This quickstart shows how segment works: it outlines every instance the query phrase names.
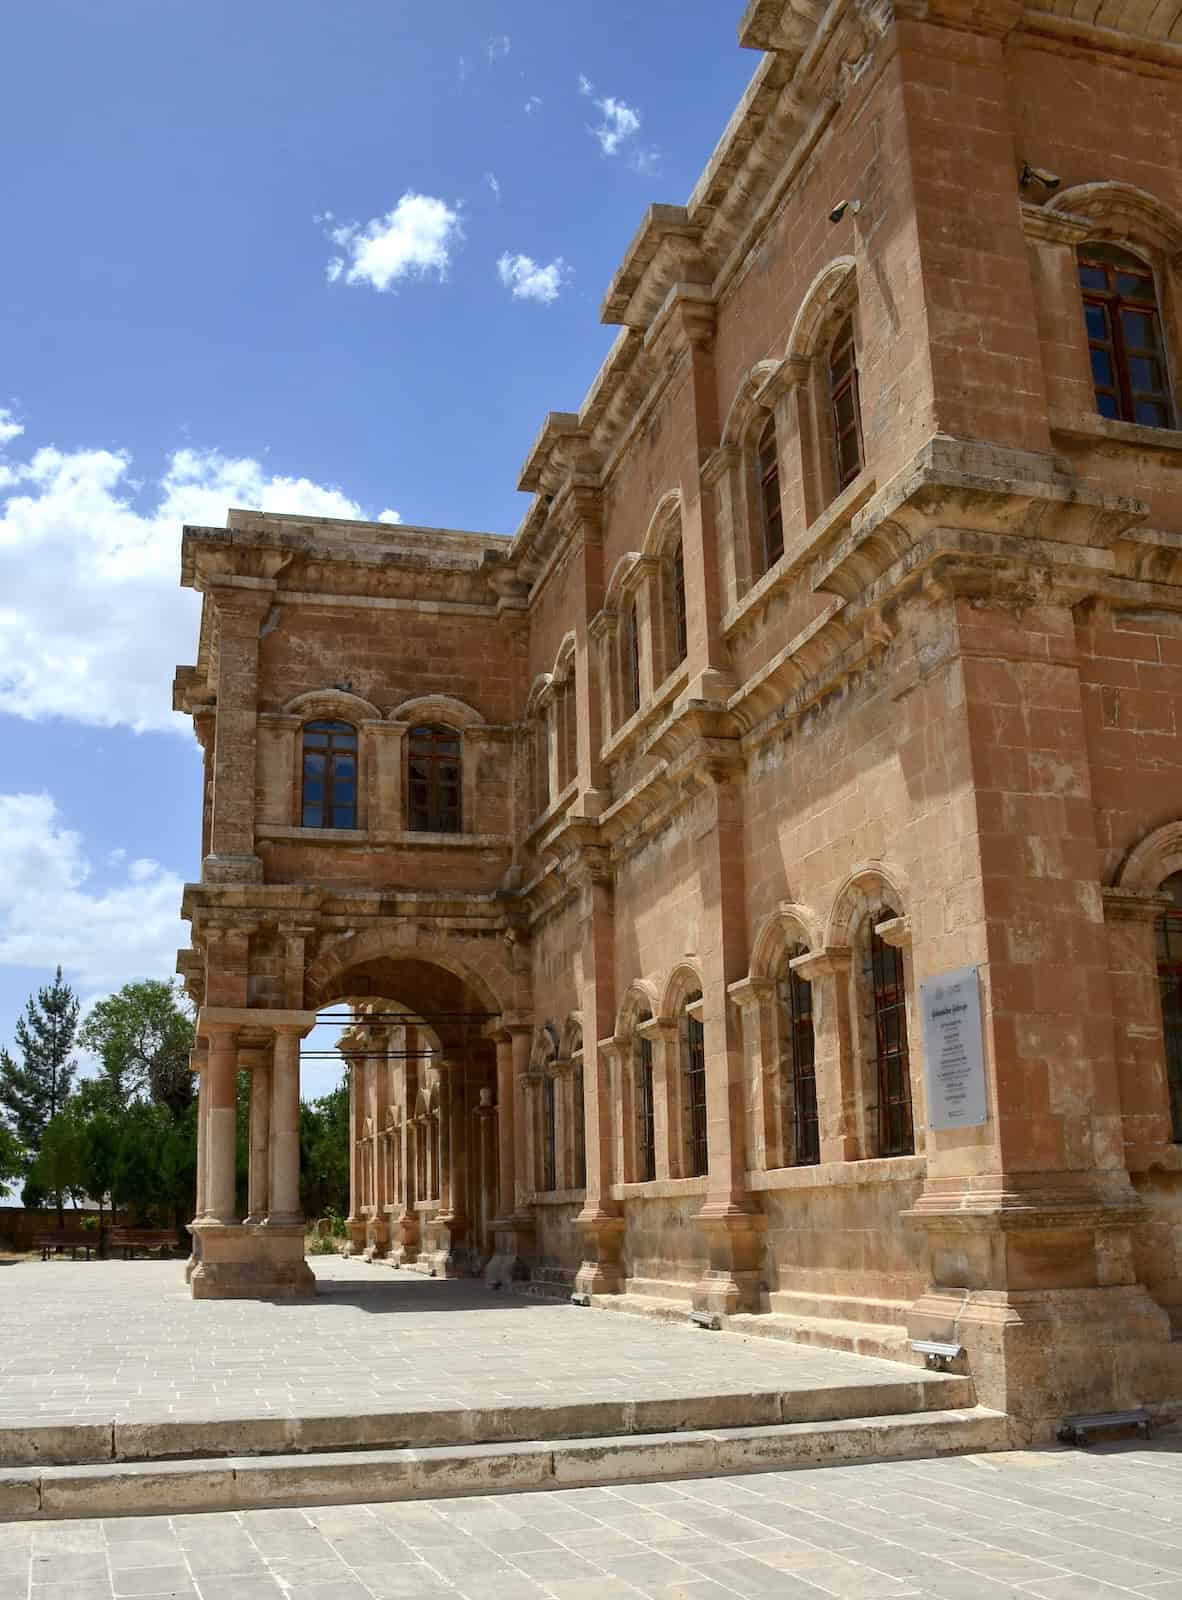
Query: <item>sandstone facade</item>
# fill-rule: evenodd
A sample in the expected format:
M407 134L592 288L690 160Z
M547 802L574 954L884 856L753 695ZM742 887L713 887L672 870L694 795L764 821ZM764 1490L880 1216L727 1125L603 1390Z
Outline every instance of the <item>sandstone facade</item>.
M194 942L179 964L200 1006L201 1172L192 1284L203 1295L305 1290L298 1212L298 1050L319 1011L351 1014L354 1245L378 1258L538 1281L677 1313L766 1318L801 1337L907 1353L914 1338L962 1346L981 1398L1030 1423L1182 1395L1182 1110L1182 919L1182 214L1182 27L1176 7L1066 0L751 0L739 36L764 56L688 205L651 207L606 295L603 317L621 332L579 411L548 414L519 479L532 504L515 538L230 512L226 529L186 528L183 579L205 595L198 661L175 684L207 753L202 872L184 898ZM988 1120L939 1132L928 1123L918 983L966 966L980 973ZM250 1217L233 1216L234 1073L253 1071Z

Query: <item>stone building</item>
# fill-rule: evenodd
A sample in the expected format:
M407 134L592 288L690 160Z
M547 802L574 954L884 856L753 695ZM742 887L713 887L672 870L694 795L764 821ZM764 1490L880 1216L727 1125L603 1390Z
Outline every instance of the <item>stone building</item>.
M649 209L607 293L602 316L621 330L579 411L548 413L519 478L531 504L514 538L231 511L226 527L185 529L182 579L205 597L197 663L175 685L206 752L202 878L184 894L193 941L179 965L200 1005L201 1170L192 1280L195 1295L274 1293L306 1288L298 1200L298 1054L319 1012L347 1014L353 1121L351 1229L356 1250L431 1271L530 1276L559 1290L911 1359L913 1339L961 1345L981 1398L1031 1422L1182 1394L1182 1119L1182 23L1177 5L1138 0L751 0L739 40L764 54L689 203ZM919 986L968 968L985 1054L983 1111L932 1104ZM249 1216L234 1216L235 1076L251 1070Z

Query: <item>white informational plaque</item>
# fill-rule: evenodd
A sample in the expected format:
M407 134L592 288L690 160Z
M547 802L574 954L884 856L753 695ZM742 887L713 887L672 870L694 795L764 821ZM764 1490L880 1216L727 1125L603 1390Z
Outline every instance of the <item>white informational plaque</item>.
M984 1049L978 968L968 967L927 978L919 984L927 1094L928 1127L937 1131L981 1125L988 1121L984 1061Z

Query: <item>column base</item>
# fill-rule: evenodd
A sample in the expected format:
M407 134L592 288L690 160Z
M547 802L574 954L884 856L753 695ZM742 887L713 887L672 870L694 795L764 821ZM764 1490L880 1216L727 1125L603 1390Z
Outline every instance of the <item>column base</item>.
M316 1292L315 1278L304 1257L304 1227L226 1225L202 1221L190 1225L196 1263L186 1275L193 1299L259 1299L313 1297Z
M346 1257L351 1257L361 1255L365 1249L367 1225L364 1218L350 1217L346 1221L348 1240L343 1253Z
M391 1239L391 1229L388 1217L382 1216L368 1221L365 1227L365 1240L363 1250L364 1259L368 1262L384 1259L388 1255Z
M767 1221L762 1213L745 1210L733 1203L707 1203L693 1220L707 1241L709 1264L692 1290L693 1311L714 1315L726 1315L764 1310L767 1290L762 1267L763 1236Z
M980 1403L1005 1412L1013 1419L1018 1444L1051 1439L1066 1416L1121 1411L1182 1397L1182 1346L1171 1342L1170 1317L1137 1279L1130 1236L1140 1210L1121 1189L1088 1191L1085 1181L1066 1175L1055 1191L1047 1180L990 1180L994 1192L930 1184L913 1209L900 1213L903 1224L924 1229L930 1241L933 1283L911 1308L906 1323L912 1338L963 1346Z
M528 1280L531 1274L528 1260L533 1251L535 1224L532 1216L517 1216L495 1219L491 1225L494 1233L494 1252L483 1272L484 1281L491 1285Z
M574 1295L617 1294L623 1292L625 1275L621 1257L625 1226L625 1218L615 1213L597 1209L584 1211L575 1220L584 1243L584 1259L575 1276L573 1290Z

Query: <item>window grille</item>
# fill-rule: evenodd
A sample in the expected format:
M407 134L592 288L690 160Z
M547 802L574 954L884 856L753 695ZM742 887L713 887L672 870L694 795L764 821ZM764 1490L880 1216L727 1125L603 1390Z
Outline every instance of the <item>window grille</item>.
M556 1160L556 1086L554 1077L547 1073L542 1079L542 1189L546 1192L553 1192L557 1187Z
M686 1010L683 1029L684 1067L685 1119L687 1150L687 1176L703 1176L708 1170L707 1106L706 1091L706 1058L704 1042L704 1026L700 1017L691 1014ZM701 999L700 994L689 998L687 1005Z
M1175 907L1159 917L1157 925L1157 971L1165 1047L1167 1086L1172 1141L1182 1144L1182 872L1166 880L1161 890L1172 898Z
M314 721L305 725L303 732L301 812L302 826L352 829L357 826L357 731L352 725L336 721Z
M412 832L460 833L462 818L462 769L460 734L449 726L429 725L411 728L408 738L408 825Z
M1079 249L1078 265L1096 406L1100 416L1164 428L1172 427L1172 413L1154 276L1151 267L1129 252L1112 245L1090 243Z
M793 1121L792 1162L796 1165L818 1164L820 1158L813 1013L812 985L786 964L780 981L779 990L782 1035L786 1046L786 1065L791 1097ZM805 954L803 947L792 951L793 956Z
M913 1154L914 1144L904 968L902 952L886 943L872 927L870 933L870 956L877 1070L879 1149L881 1157ZM873 923L894 919L895 912L885 908L874 916Z
M683 547L679 539L673 553L671 563L671 581L675 658L674 665L684 662L688 653L688 627Z
M635 1066L636 1114L636 1181L652 1182L656 1175L655 1117L652 1042L646 1038L640 1038L637 1042Z
M625 611L622 660L624 721L638 710L640 705L640 642L638 621L635 602L631 602Z
M584 1098L584 1070L581 1062L577 1065L573 1078L573 1090L574 1155L575 1163L574 1188L585 1188L587 1179L585 1109Z

